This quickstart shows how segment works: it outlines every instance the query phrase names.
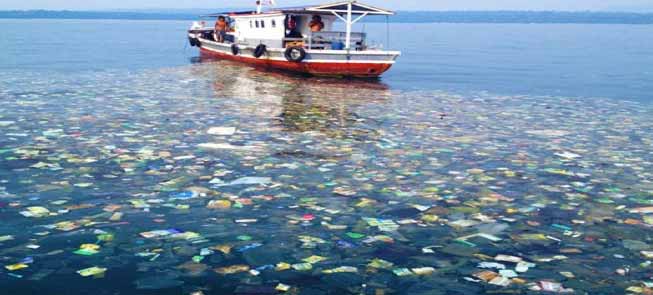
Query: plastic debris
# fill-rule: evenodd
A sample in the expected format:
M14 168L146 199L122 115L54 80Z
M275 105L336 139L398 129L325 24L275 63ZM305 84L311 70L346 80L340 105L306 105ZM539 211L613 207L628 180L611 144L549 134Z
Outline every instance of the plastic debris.
M487 282L490 284L505 287L511 284L511 283L510 279L502 276L498 276Z
M411 268L411 271L417 275L430 275L434 273L435 272L435 268L431 267L420 267L418 268Z
M296 270L299 271L307 271L312 269L313 268L312 264L308 263L299 263L295 264L292 264L291 267Z
M82 269L76 272L83 277L96 276L100 276L104 274L107 270L107 268L97 267L89 267L91 268Z
M394 265L394 263L382 259L374 258L368 265L368 267L383 269L391 269Z
M24 211L21 211L20 214L26 217L40 218L48 216L51 214L49 210L47 208L38 206L32 206L34 207L29 207L25 208L28 210Z
M548 281L540 281L536 287L534 288L537 290L545 291L545 292L566 293L572 293L575 291L572 289L568 289L563 287L562 284L554 282Z
M499 263L491 262L480 262L477 267L481 268L496 269L505 269L505 265Z
M349 266L341 266L336 268L324 270L321 272L327 274L338 273L357 273L358 271L359 270L355 267Z
M4 242L14 240L14 236L10 235L3 235L5 236L0 236L0 242Z
M78 250L74 251L74 253L80 255L89 256L94 255L100 252L100 246L95 244L82 244Z
M396 268L398 269L393 269L393 273L398 276L409 276L414 274L410 269L406 268Z
M290 290L291 286L280 283L275 287L275 290L283 292L286 292Z
M251 268L247 265L234 265L230 266L217 268L216 267L215 272L225 275L228 274L234 274L244 272L248 272Z
M648 294L652 289L653 247L647 237L653 224L653 134L653 109L645 103L559 97L501 96L484 93L459 95L428 91L389 91L377 82L340 82L281 77L221 64L202 64L123 76L111 73L44 79L26 75L8 77L0 89L0 218L0 248L5 289L12 290L29 280L47 286L50 279L74 284L71 273L94 279L93 286L112 294L139 294L147 291L217 294L334 293L371 294L595 293ZM115 269L126 283L114 284L106 268Z
M522 258L513 256L500 254L501 255L497 255L494 259L497 261L510 262L514 263L518 263L522 261L523 260Z
M10 271L14 271L22 269L27 268L30 266L24 263L16 263L18 264L6 265L5 268L6 269Z
M302 259L302 261L312 264L314 264L328 259L325 257L313 255L314 256L312 256Z
M207 205L207 208L212 209L227 209L231 207L232 205L231 201L227 200L212 200L214 201L210 201Z
M232 135L236 132L236 128L234 127L212 127L207 130L207 134L212 135L217 135L221 136Z

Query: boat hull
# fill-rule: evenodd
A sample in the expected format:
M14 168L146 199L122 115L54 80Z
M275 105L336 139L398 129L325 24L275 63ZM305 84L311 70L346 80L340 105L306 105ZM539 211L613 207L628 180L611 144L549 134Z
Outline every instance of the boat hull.
M218 43L203 39L199 39L200 45L200 50L202 57L207 57L235 61L266 69L272 69L289 72L306 74L318 76L330 76L349 77L372 78L378 77L391 68L399 54L395 52L357 52L352 54L348 54L344 51L307 51L307 56L302 62L295 62L286 60L281 49L270 49L262 56L258 58L253 56L254 48L242 46L237 54L233 54L230 44Z

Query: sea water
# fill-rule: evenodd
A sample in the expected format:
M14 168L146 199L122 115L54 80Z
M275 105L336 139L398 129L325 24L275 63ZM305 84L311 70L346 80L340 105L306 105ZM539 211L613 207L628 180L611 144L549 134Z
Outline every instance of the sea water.
M653 25L522 24L391 24L367 23L356 27L357 31L367 32L370 44L382 44L385 49L402 51L402 55L391 71L385 74L382 82L395 89L469 91L486 91L503 94L529 94L580 97L606 97L623 100L650 101L653 82L653 39L649 38L653 31ZM190 25L185 21L72 20L0 20L0 29L3 33L0 39L0 70L24 73L40 73L46 71L62 73L109 70L136 70L188 65L190 59L198 55L196 48L189 47L185 32Z
M263 71L230 62L199 59L196 50L185 46L184 22L130 21L4 21L0 22L0 196L0 289L3 294L55 293L60 294L279 294L464 294L548 292L615 294L647 292L650 285L650 227L653 223L653 122L650 26L393 24L390 43L405 53L394 68L378 81L340 80L302 77ZM372 39L384 39L383 25L366 25Z

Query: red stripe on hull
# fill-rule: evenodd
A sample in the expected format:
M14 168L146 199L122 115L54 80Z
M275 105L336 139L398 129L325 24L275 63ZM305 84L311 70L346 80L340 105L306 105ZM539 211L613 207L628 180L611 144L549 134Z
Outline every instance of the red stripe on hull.
M274 69L321 76L343 76L362 77L369 78L378 77L390 68L393 64L375 63L335 63L314 62L310 63L306 62L296 62L273 60L262 58L257 59L249 56L235 55L209 50L204 48L200 48L201 55L204 57L209 57L222 59L241 62L268 69Z

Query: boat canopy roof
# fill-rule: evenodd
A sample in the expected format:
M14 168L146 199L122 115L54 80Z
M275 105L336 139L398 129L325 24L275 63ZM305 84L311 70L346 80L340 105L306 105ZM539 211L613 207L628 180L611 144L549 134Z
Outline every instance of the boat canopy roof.
M352 14L357 15L394 15L393 11L388 10L375 7L356 1L341 1L334 3L328 4L281 8L277 8L261 13L264 14L276 14L280 13L285 14L316 14L329 15L348 12L348 4L351 2L352 8ZM209 15L205 15L205 17L217 17L223 15L235 16L256 14L256 11L241 11L239 12L233 12L217 13Z

